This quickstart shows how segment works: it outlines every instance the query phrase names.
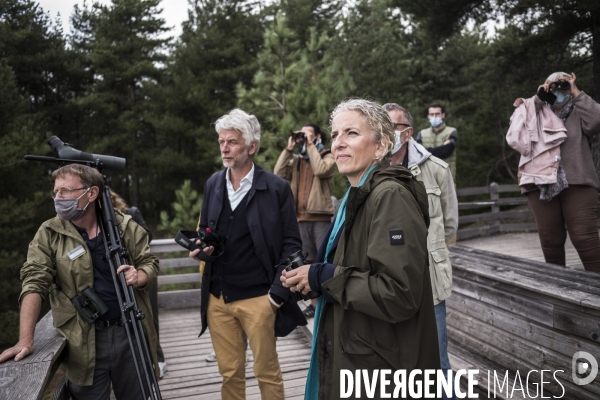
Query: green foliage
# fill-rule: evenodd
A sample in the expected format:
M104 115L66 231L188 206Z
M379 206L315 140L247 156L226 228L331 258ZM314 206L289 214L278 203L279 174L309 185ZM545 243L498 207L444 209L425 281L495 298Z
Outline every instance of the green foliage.
M50 195L51 185L48 179L48 165L24 161L24 154L45 154L49 148L44 145L47 129L55 125L54 120L63 91L57 85L63 82L65 60L60 58L66 54L60 30L52 25L48 17L38 5L31 1L23 0L10 0L0 3L0 177L0 247L0 323L3 328L0 337L0 346L13 345L18 336L17 302L20 290L19 270L26 257L28 243L34 235L40 223L52 216L53 210Z
M214 123L218 118L236 106L237 101L235 89L238 82L249 84L256 70L256 56L262 42L262 26L261 17L253 12L259 5L255 2L232 0L205 0L194 2L189 12L190 19L183 24L183 33L173 48L166 67L164 80L153 86L154 110L145 116L156 132L155 146L150 153L152 173L151 187L161 186L161 190L154 191L151 197L157 204L151 209L165 209L173 199L175 191L185 179L192 180L194 187L201 189L205 181L222 166L219 153Z
M202 206L202 198L197 191L192 188L190 180L186 180L178 191L176 189L176 202L172 203L172 209L174 214L172 219L167 211L161 211L160 216L161 222L158 226L159 230L164 232L169 238L174 237L179 230L194 230L198 223L198 219Z
M578 87L584 88L596 101L600 101L600 1L550 0L542 2L531 0L458 0L452 1L428 0L416 2L409 0L394 0L393 4L411 15L436 46L444 46L453 35L464 36L464 25L469 21L481 24L501 20L507 24L484 49L485 58L494 57L498 62L490 64L491 69L483 70L488 77L491 71L496 81L510 82L512 87L491 84L484 89L515 93L517 87L527 86L527 90L521 91L513 98L500 104L501 116L507 112L515 97L528 97L534 94L534 90L553 72L560 71L568 72L577 71ZM497 175L505 175L497 168L501 163L514 182L516 161L511 160L511 167L505 155L504 144L496 140L490 143L495 150L501 150L503 160L494 160ZM600 138L596 134L590 142L597 172L600 177ZM506 123L494 122L491 116L486 120L498 129L503 129ZM486 81L481 75L471 75L477 77L479 86ZM476 59L472 66L481 67L480 59ZM488 170L488 178L495 174ZM489 106L489 100L484 106ZM458 163L460 169L460 157Z
M250 89L246 89L242 84L238 84L238 95L240 107L256 115L262 126L261 150L257 158L258 162L268 169L272 169L291 132L309 122L315 123L323 127L327 125L329 111L354 88L352 79L341 61L333 59L327 55L327 50L332 42L326 34L319 34L315 28L309 28L309 41L301 45L295 34L288 26L288 18L280 12L272 24L266 29L263 49L258 56L259 70L255 75Z
M154 192L145 182L152 183L153 159L151 150L156 140L156 133L146 117L154 108L149 87L162 79L162 70L158 64L167 61L163 52L166 40L157 37L165 31L164 20L158 18L160 0L113 0L109 6L96 3L75 9L73 16L75 32L70 42L87 74L85 94L74 99L73 103L86 117L76 131L65 135L62 139L75 143L77 148L88 152L113 155L128 158L127 173L113 173L113 187L133 205L140 206L142 191ZM81 139L72 141L73 135Z
M112 187L132 205L139 207L151 226L160 220L164 235L172 237L178 229L192 229L197 225L203 183L222 166L213 123L236 105L259 117L263 134L257 162L271 170L291 131L310 121L326 128L330 112L341 99L354 96L402 104L413 113L415 133L428 126L424 111L433 100L445 104L448 124L458 129L457 187L482 186L494 181L514 184L518 155L507 146L504 138L516 97L530 97L552 71L576 72L578 86L600 100L600 3L596 1L472 0L358 0L350 3L331 0L279 0L267 3L256 0L190 0L189 15L179 39L163 39L167 28L157 12L170 4L156 0L113 0L108 4L92 2L76 8L72 16L73 33L67 37L34 0L5 0L0 3L0 226L0 323L7 326L2 340L12 341L16 332L15 314L19 289L18 271L26 255L27 245L42 222L54 215L51 198L46 195L53 185L48 175L54 166L23 161L24 154L51 155L45 140L53 133L82 151L126 157L129 166L122 174L108 171ZM346 178L335 172L333 194L340 198L346 190ZM600 171L600 144L597 139L592 148ZM496 20L504 21L492 34L487 27Z

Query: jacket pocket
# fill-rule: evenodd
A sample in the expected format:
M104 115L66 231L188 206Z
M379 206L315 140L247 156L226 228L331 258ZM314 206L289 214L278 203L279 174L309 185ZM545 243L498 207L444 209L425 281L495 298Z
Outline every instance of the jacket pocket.
M53 309L52 310L53 324L56 329L59 329L63 327L72 319L76 317L76 312L69 312L65 310Z
M70 322L72 319L75 320L77 316L77 312L66 294L55 285L53 285L54 290L51 292L50 301L54 327L59 330Z
M448 250L444 246L430 251L430 269L433 293L435 298L439 301L442 301L450 295L452 284L452 269L450 261L448 257Z
M441 190L437 185L432 187L427 187L426 190L428 196L429 208L429 214L431 220L442 215L441 204L440 195L441 197Z

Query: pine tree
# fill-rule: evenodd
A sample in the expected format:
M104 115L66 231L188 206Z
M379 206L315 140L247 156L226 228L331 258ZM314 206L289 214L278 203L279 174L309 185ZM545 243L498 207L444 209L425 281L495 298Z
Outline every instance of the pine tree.
M176 201L172 203L172 208L174 214L172 218L167 211L161 211L160 215L161 223L158 225L158 229L166 233L168 237L174 237L179 230L194 230L197 225L202 206L202 198L197 191L192 188L190 180L185 180L183 184L179 189L175 191L176 197Z
M296 67L300 57L299 43L294 32L287 25L287 19L281 12L265 31L263 49L258 56L258 64L259 68L253 78L252 87L247 91L241 82L237 88L240 107L248 112L256 114L261 126L261 149L257 160L267 168L272 168L284 142L297 124L289 113L288 96L299 77L299 71Z
M157 134L156 145L153 151L153 169L152 186L159 186L163 189L154 195L155 209L163 209L173 201L173 193L185 179L191 180L194 188L202 190L205 182L214 172L222 167L214 124L218 118L237 106L235 87L238 82L249 84L256 70L256 56L262 44L262 26L259 3L239 0L203 0L191 3L190 16L183 26L183 32L176 44L167 63L164 81L155 86L153 96L156 100L154 112L147 119L154 127Z
M46 132L56 126L57 119L66 89L64 40L60 27L52 23L47 15L35 2L27 0L8 0L0 3L0 177L0 251L0 324L3 328L0 334L0 347L14 344L18 339L18 298L20 291L19 271L27 253L27 246L41 223L53 215L52 201L49 195L52 185L47 172L55 166L23 160L25 154L46 155L51 150L45 142L47 137Z
M151 175L149 167L153 160L146 155L156 145L156 137L152 125L147 122L147 115L154 110L148 87L161 80L163 72L159 65L167 60L164 51L167 39L159 37L167 30L163 19L158 18L160 0L113 0L109 6L96 3L76 9L72 17L75 32L71 41L72 47L77 50L83 67L88 70L86 95L73 100L85 116L76 135L83 140L76 142L78 149L90 152L118 156L127 158L127 170L112 181L116 190L133 204L147 211L141 196L142 182Z
M280 13L265 33L264 46L258 58L259 69L254 77L252 88L246 89L242 84L238 85L238 95L241 107L256 114L262 126L261 151L256 159L267 168L272 169L291 132L309 122L316 123L323 127L327 125L329 111L353 89L353 82L341 61L330 58L326 53L331 42L326 34L319 34L315 28L309 29L309 41L301 46L294 33L287 25L288 18Z

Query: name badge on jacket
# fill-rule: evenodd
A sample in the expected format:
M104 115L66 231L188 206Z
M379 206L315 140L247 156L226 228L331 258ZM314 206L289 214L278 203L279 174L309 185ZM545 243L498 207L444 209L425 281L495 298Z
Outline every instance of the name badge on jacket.
M81 245L71 250L67 253L70 260L74 260L86 253L86 252L85 248Z

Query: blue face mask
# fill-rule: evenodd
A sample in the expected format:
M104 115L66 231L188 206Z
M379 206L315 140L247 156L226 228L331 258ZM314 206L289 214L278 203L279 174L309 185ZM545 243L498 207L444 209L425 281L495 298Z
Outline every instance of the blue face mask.
M570 95L561 90L557 90L554 94L556 96L556 100L554 104L558 105L562 105L566 103L570 98Z
M441 125L443 121L441 117L435 117L433 118L429 118L429 121L432 127L436 128L440 126Z

